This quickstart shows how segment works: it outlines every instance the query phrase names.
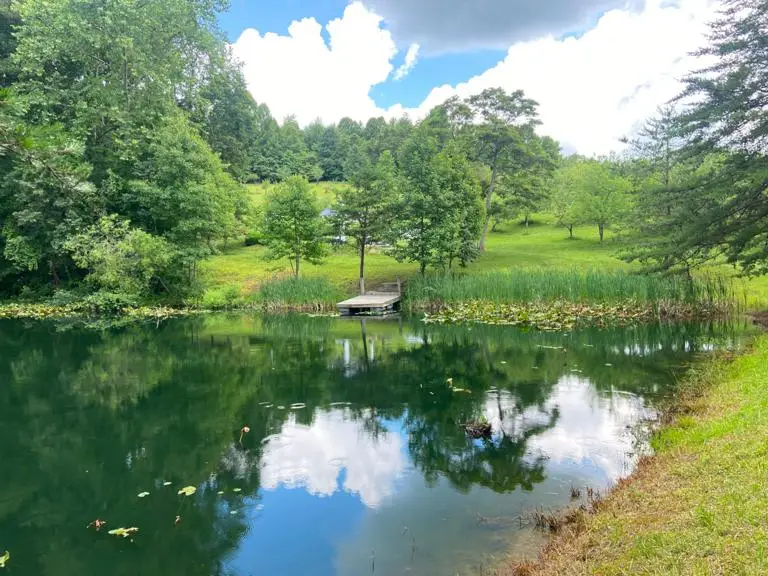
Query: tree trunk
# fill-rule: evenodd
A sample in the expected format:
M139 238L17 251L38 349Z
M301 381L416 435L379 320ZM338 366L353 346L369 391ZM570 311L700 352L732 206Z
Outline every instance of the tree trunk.
M599 235L600 241L602 244L604 237L604 224L599 224L598 226L599 230Z
M297 252L295 256L295 277L297 278L299 277L300 267L300 254Z
M572 224L568 226L569 234L570 239L573 239L573 226Z
M426 262L424 261L423 260L420 264L420 272L422 277L425 277L426 273Z
M529 226L529 216L526 212L525 217L525 219L524 224L525 222L525 227L528 228Z
M492 172L490 181L486 195L485 201L486 211L486 215L483 229L479 244L479 248L480 252L486 252L486 242L491 216L491 206L492 198L495 187L495 183L497 175L497 169L494 165Z
M365 281L364 277L365 259L365 243L363 242L360 249L360 266L359 281L360 295L365 295Z

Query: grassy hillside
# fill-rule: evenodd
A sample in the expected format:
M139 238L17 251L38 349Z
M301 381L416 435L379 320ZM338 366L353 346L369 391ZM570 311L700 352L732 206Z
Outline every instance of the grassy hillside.
M554 226L549 217L543 216L528 227L517 224L509 224L489 236L487 252L466 269L467 273L526 268L563 269L631 270L635 268L619 259L618 254L631 238L617 238L608 230L605 242L599 243L597 227L580 227L575 229L575 239L569 239L567 230ZM242 293L250 293L258 289L263 281L291 274L288 261L268 262L263 259L265 248L257 246L247 247L240 245L228 247L202 265L205 284L210 287L237 286ZM303 264L302 271L303 276L328 278L341 292L352 293L356 288L360 260L351 246L334 250L322 265ZM367 286L374 287L381 282L393 282L397 277L406 278L418 273L417 265L408 263L399 263L379 250L372 250L366 258ZM768 276L748 281L738 281L748 292L749 308L768 308ZM320 183L314 185L320 206L327 207L332 203L337 189L344 185L336 183ZM255 204L260 204L272 184L249 186ZM717 272L732 275L732 268L718 267Z

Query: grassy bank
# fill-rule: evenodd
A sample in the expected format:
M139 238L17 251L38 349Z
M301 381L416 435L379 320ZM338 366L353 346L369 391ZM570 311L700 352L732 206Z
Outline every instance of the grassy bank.
M652 440L657 456L643 460L634 475L622 483L598 505L596 514L583 516L556 534L537 564L507 564L496 569L497 576L612 575L697 575L701 574L754 575L768 573L768 359L768 336L760 336L750 351L734 359L723 356L694 372L684 386L679 405L671 424L656 434Z

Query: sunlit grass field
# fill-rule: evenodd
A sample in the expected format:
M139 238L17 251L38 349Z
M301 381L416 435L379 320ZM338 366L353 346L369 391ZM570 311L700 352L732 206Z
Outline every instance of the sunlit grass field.
M633 240L627 236L617 236L608 230L604 243L599 242L597 227L579 227L574 230L575 239L569 239L567 230L554 225L549 216L535 216L533 223L528 227L515 223L508 224L489 235L487 252L463 271L470 274L492 271L530 269L553 269L611 271L630 271L639 269L621 260L618 254ZM263 282L292 274L288 260L268 262L264 258L265 248L258 246L231 245L203 264L203 278L207 287L237 286L244 295L257 291ZM350 294L356 289L359 270L359 257L351 245L333 250L321 265L302 263L302 276L310 278L326 278L343 293ZM394 281L399 277L404 280L417 274L419 269L415 264L398 262L380 250L373 249L366 257L366 283L369 288L375 288L377 284ZM736 279L736 292L744 293L745 302L748 308L768 309L768 276L749 280ZM343 184L322 183L314 185L320 207L328 207L332 204L336 192ZM256 205L260 204L272 185L255 185L248 188ZM722 266L708 271L730 276L735 274L731 267Z

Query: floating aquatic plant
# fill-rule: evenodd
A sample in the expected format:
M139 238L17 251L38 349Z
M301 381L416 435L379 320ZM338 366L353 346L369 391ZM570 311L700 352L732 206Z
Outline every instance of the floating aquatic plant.
M9 551L6 550L1 556L0 554L0 568L5 568L7 563L10 559L10 555Z
M123 527L115 529L109 531L108 534L112 535L119 536L126 538L130 537L134 535L139 531L139 527L130 527L128 528Z
M150 492L145 491L138 494L139 499L140 498L144 498L149 495L150 495Z
M190 496L196 493L197 488L194 486L186 486L178 491L178 495Z

